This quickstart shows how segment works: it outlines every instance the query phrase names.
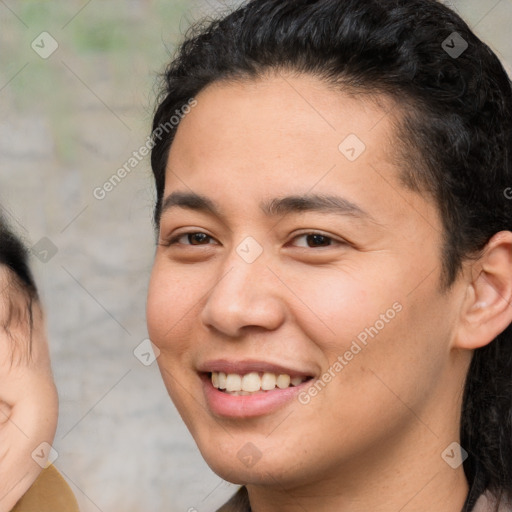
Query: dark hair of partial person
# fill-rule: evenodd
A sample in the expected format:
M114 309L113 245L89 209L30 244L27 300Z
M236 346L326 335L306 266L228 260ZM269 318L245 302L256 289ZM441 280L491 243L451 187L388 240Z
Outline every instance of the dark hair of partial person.
M397 157L403 185L416 192L430 194L441 213L443 228L441 290L448 290L459 274L464 260L477 257L492 236L501 230L512 230L512 206L505 193L512 182L512 92L510 79L494 52L477 37L459 15L435 0L298 0L291 2L252 0L217 19L204 19L191 26L161 77L153 122L153 132L200 91L213 82L257 80L282 71L315 76L341 91L373 97L383 96L393 100L394 107L389 113L394 122ZM469 455L463 466L469 484L478 495L488 489L498 497L497 507L505 493L512 494L512 328L510 324L494 341L474 351L464 390L461 424L461 444ZM156 187L155 226L158 231L165 180L166 163L174 135L172 131L163 138L154 138L151 161ZM467 49L458 55L445 51L455 47L454 32L468 43Z
M33 312L34 303L39 302L37 289L28 261L28 251L25 245L9 226L4 217L0 214L0 269L5 270L5 279L2 279L0 294L0 300L5 302L6 306L0 318L0 329L4 330L13 343L11 352L13 357L16 353L20 354L19 360L25 360L32 353L32 336L34 323ZM21 332L16 328L22 326Z

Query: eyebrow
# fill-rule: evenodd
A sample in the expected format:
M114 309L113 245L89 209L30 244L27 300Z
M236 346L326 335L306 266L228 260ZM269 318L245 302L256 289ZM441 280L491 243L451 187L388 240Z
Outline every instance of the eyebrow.
M315 194L304 194L302 195L293 195L276 198L260 202L259 206L262 212L268 217L304 212L312 212L331 213L353 217L376 222L370 214L361 207L345 198L333 195ZM182 208L211 214L221 219L225 218L224 212L213 200L203 195L191 192L183 192L175 191L167 196L163 201L159 217L164 213L174 208Z

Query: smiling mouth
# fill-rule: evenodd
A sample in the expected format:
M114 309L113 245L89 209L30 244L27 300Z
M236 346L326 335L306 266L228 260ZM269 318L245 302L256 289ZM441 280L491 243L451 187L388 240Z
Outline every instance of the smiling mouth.
M298 386L313 378L308 376L292 376L282 373L279 374L267 372L251 372L244 374L217 372L209 372L208 375L213 387L220 391L233 396L247 396L271 392L277 389L285 389Z

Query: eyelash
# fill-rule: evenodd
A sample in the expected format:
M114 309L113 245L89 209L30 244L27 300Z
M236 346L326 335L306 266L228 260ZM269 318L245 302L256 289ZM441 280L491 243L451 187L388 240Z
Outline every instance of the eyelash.
M319 232L305 232L295 236L292 240L303 237L312 236L319 236L332 242L335 244L331 244L327 247L331 247L336 244L341 245L347 245L347 242L342 241L334 239L334 238ZM179 234L173 237L161 244L167 247L174 245L177 245L178 240L188 235L203 234L208 238L213 239L214 238L201 231L187 231ZM212 244L189 244L180 244L183 245L187 245L193 247L198 246L198 247L210 245ZM320 248L326 247L327 246L320 246ZM304 248L311 248L309 247L301 247Z

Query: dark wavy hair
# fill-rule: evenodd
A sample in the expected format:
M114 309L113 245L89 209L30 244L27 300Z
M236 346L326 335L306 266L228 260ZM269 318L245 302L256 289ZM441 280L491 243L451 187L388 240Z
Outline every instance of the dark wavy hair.
M5 270L6 274L0 286L0 300L5 301L5 307L0 318L0 329L4 330L13 344L11 352L13 362L15 353L19 353L19 360L26 360L32 354L32 336L34 321L33 313L35 304L39 302L38 292L28 261L28 249L8 224L4 216L0 214L0 269ZM21 324L25 325L28 329L28 340L22 339L13 332L13 328Z
M252 0L218 19L205 20L192 26L163 74L153 121L153 132L207 85L220 81L259 79L269 72L285 70L313 75L343 91L359 94L382 95L395 100L396 137L402 182L409 189L430 194L440 211L443 223L442 288L448 289L459 274L463 260L478 256L491 237L500 230L512 230L512 208L506 192L512 183L512 82L496 56L454 11L434 0L296 0L292 1ZM464 471L473 492L464 509L470 511L477 496L488 490L498 497L498 506L506 492L512 497L512 324L492 342L474 351L464 390L461 424L461 444L470 455L464 462ZM163 138L154 137L151 161L156 187L155 226L158 230L165 180L165 168L174 135L172 131ZM447 52L457 41L466 41L468 47L459 55Z

